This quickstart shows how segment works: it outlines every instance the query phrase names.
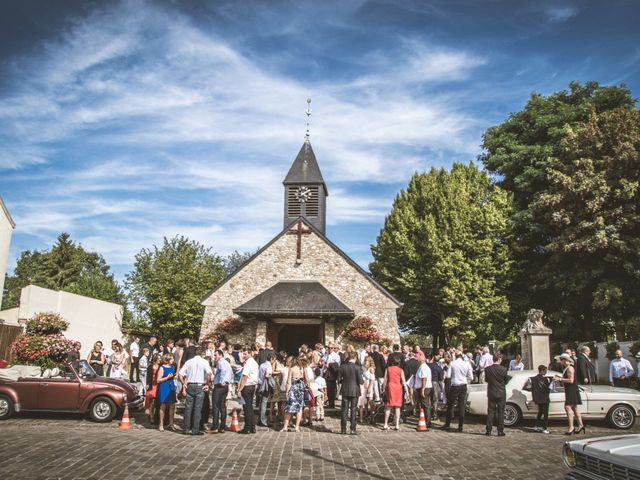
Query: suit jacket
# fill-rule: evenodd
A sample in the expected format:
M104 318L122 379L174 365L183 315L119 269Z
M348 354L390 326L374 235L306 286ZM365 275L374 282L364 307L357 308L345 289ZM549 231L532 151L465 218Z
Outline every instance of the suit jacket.
M363 384L363 380L360 367L354 363L350 362L340 365L339 376L339 381L341 384L341 388L340 392L343 397L359 397L361 393L360 385Z
M577 360L576 371L578 382L580 384L593 384L597 383L597 375L595 367L589 358L582 352L578 354ZM585 383L585 378L589 381Z
M506 398L506 390L505 386L508 380L508 369L499 364L494 364L484 369L485 379L488 385L487 392L487 397L493 399L501 399Z
M374 362L375 368L375 374L376 378L384 378L385 371L386 367L384 357L381 353L376 351L370 354Z

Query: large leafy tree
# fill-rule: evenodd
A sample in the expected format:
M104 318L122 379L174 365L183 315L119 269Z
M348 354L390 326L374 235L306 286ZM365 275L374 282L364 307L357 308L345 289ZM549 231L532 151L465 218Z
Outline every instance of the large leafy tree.
M6 280L5 287L7 291L3 301L3 308L10 308L19 305L21 288L31 284L56 290L61 290L123 305L125 309L125 321L128 315L126 307L126 297L111 272L109 266L100 253L87 251L79 244L71 240L70 235L62 232L51 249L42 251L35 250L22 252L17 262L13 275L8 275Z
M530 307L543 307L558 336L567 338L579 336L584 339L602 339L615 325L622 327L637 320L637 297L640 264L638 260L639 149L638 136L638 111L629 90L624 87L603 86L591 81L584 85L572 83L569 90L546 96L534 94L521 112L514 113L502 124L491 128L485 133L482 160L489 171L495 173L499 185L513 194L515 209L511 217L517 272L511 293L515 311L521 313Z
M374 260L370 267L373 276L404 303L400 321L403 327L413 333L433 335L435 347L457 339L486 339L494 334L503 333L508 327L509 306L505 292L509 284L511 259L506 240L510 202L507 193L493 185L487 175L473 165L454 164L450 172L444 169L414 174L407 189L399 193L372 250Z
M177 236L171 239L164 238L162 246L143 250L136 255L134 269L126 278L125 283L138 318L146 320L151 327L153 332L162 337L196 336L199 331L204 308L199 304L199 299L224 278L225 272L222 260L209 249L196 242L181 236Z

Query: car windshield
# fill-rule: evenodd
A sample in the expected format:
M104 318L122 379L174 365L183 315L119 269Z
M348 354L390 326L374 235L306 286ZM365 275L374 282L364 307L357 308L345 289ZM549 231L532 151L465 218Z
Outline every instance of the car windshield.
M96 373L86 360L80 360L79 363L78 368L78 372L77 372L81 379L82 378L90 378L95 377L98 375Z

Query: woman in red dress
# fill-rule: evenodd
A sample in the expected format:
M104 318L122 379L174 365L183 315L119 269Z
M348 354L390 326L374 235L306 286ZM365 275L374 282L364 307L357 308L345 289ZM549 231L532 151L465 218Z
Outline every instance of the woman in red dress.
M161 364L161 356L158 354L154 354L151 361L151 375L147 375L147 379L148 381L144 407L151 423L155 423L154 421L156 414L156 404L155 400L157 396L157 390L158 386L157 381L157 372Z
M404 394L409 395L403 370L398 366L395 356L390 355L388 367L385 373L384 383L384 387L387 397L385 404L384 430L389 430L388 421L393 407L395 411L395 425L394 430L400 430L400 417L401 411L404 401Z

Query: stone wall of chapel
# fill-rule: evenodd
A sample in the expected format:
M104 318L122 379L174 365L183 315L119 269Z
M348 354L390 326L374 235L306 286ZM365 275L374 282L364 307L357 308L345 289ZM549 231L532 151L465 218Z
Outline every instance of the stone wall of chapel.
M315 280L320 282L334 295L358 315L369 315L374 321L377 329L382 335L395 341L399 340L396 310L396 304L384 294L370 281L351 265L319 236L312 232L302 238L302 257L300 265L296 263L297 236L288 234L282 236L204 301L205 309L201 331L201 336L213 330L217 322L232 314L232 310L279 282L283 280ZM255 341L256 327L255 322L249 321L241 334L229 340L241 342ZM340 343L346 322L337 322L335 336Z

